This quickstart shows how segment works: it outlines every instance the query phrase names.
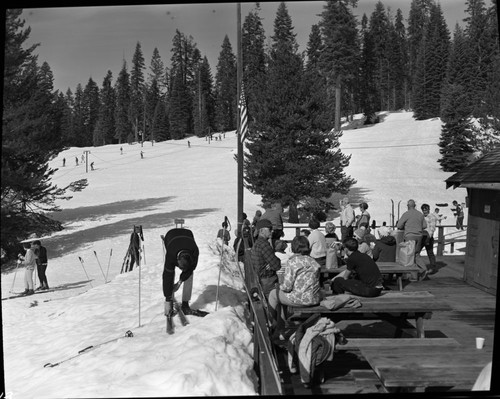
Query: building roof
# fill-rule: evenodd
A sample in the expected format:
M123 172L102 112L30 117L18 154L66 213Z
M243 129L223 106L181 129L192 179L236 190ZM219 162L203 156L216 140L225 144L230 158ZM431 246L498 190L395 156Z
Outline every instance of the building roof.
M465 187L473 187L489 189L500 189L500 147L489 152L482 157L445 180L447 188L451 187L456 188L460 186Z

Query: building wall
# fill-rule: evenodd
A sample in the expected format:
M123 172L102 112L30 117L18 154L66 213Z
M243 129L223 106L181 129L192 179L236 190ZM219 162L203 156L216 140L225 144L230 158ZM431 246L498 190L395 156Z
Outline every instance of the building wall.
M469 189L469 217L467 231L467 246L464 277L467 282L484 290L493 294L496 294L498 280L498 261L500 234L500 191L477 189Z

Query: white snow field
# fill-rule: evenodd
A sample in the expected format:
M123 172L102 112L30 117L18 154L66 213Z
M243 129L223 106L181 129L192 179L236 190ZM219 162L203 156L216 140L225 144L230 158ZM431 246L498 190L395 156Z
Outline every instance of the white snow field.
M193 137L177 141L124 145L67 149L51 162L51 167L58 168L53 180L60 188L77 179L88 178L89 186L70 200L59 203L63 211L56 216L64 222L65 229L41 240L48 250L49 262L47 273L49 284L55 291L2 301L5 390L13 398L143 397L255 395L252 336L247 322L246 297L235 263L232 271L222 270L217 309L215 301L218 281L220 256L212 249L217 232L226 215L232 224L231 248L237 223L237 165L234 158L238 141L233 131L219 141ZM410 112L389 113L380 124L344 131L340 146L346 154L353 154L346 172L358 181L349 194L355 204L366 201L373 219L390 223L391 199L401 203L401 215L406 209L406 201L413 197L418 207L425 201L433 207L438 203L465 202L466 190L446 189L444 180L452 174L442 172L437 161L441 120L414 121ZM162 274L164 254L160 236L174 226L174 218L185 218L185 227L192 230L201 252L195 275L191 307L211 312L204 319L189 315L190 325L183 327L176 317L176 334L166 335L163 311ZM144 232L144 257L142 266L122 275L120 271L134 225L142 225ZM2 299L24 290L23 269L2 274ZM244 208L250 220L260 206L260 197L245 191ZM115 338L121 338L53 367L43 367L75 355L83 349ZM93 160L95 170L74 163L88 149L89 165ZM455 224L451 209L441 208L448 224ZM124 337L127 330L133 331L134 337Z

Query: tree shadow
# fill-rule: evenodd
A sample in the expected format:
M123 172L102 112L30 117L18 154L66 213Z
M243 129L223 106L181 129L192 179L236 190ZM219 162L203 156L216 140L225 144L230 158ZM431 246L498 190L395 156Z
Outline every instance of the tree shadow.
M130 235L134 225L142 225L144 230L165 227L174 223L174 219L179 218L183 218L188 219L202 216L219 210L216 208L199 208L201 209L183 210L177 210L170 212L158 213L131 218L82 230L75 231L65 235L43 238L43 245L48 248L49 260L78 251L89 246L94 242L103 240L107 240L124 235Z
M162 197L160 198L153 198L137 200L133 200L119 201L106 204L92 206L73 208L75 209L66 209L48 214L48 216L63 223L76 222L86 220L100 220L104 217L119 214L128 214L138 212L140 211L153 210L155 206L169 201L175 197Z
M244 303L248 298L245 292L241 291L229 286L221 285L219 288L218 303L218 307L234 306L234 303ZM197 300L190 305L193 309L197 309L202 308L208 303L215 302L217 295L217 285L210 285L205 287L204 291L198 296ZM196 278L196 275L193 277Z

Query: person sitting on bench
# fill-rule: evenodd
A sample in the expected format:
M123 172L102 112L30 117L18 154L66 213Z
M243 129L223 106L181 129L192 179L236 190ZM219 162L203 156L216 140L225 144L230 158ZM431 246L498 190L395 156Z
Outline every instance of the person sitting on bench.
M358 243L356 239L352 238L346 238L343 243L348 257L347 262L346 270L337 276L332 281L333 294L342 294L347 291L354 295L366 297L374 297L379 296L383 288L383 279L378 267L371 257L358 251Z

